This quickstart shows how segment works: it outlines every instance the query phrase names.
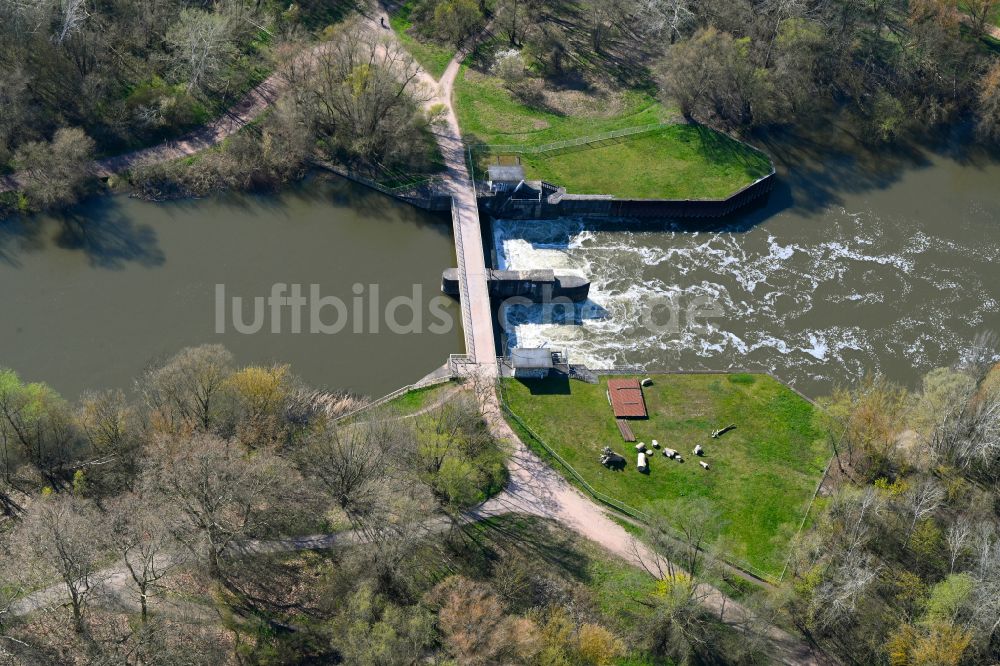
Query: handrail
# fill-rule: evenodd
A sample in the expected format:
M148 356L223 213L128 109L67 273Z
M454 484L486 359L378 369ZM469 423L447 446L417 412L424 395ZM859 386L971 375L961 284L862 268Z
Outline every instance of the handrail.
M428 388L453 381L454 375L447 375L426 381L420 381L400 388L348 413L339 416L333 419L334 424L340 422L383 405L410 392Z
M472 327L471 306L469 293L467 268L465 262L463 237L457 201L453 195L451 199L453 230L455 238L459 277L459 287L460 309L462 315L467 355L476 358L475 341L474 332Z

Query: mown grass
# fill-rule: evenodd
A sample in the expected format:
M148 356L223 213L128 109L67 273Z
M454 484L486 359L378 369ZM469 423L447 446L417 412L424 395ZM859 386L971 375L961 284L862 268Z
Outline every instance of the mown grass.
M457 77L454 92L454 101L460 125L466 140L475 143L500 144L517 144L533 146L598 134L620 129L659 123L673 115L648 94L640 91L625 92L620 113L608 117L574 116L528 106L518 100L494 77L477 75L466 63Z
M546 180L576 194L609 194L621 198L656 199L703 199L724 198L769 172L772 165L766 155L711 129L696 125L674 124L657 131L552 153L520 155L529 179ZM518 100L496 79L474 71L465 65L456 82L455 91L456 112L466 140L472 144L510 145L530 148L573 139L599 135L623 129L658 124L677 116L646 93L636 90L623 93L618 114L596 117L591 114L575 116L530 106ZM482 171L493 157L481 150L477 156L477 168Z
M454 55L455 49L425 40L414 35L414 25L411 19L411 14L416 4L416 0L409 0L401 5L389 18L390 27L395 31L403 45L422 67L436 79L440 79Z
M544 180L567 187L570 192L580 194L613 194L620 198L657 199L723 199L768 173L772 166L766 156L731 138L699 125L671 125L657 132L630 137L555 155L522 155L528 178Z
M391 410L403 416L411 415L432 404L454 386L451 381L437 385L413 390L387 403L383 408Z
M829 455L824 435L814 424L812 405L771 377L755 375L655 375L653 386L644 390L650 419L631 422L637 439L650 445L653 438L686 456L683 464L655 455L648 475L636 472L634 446L622 442L606 397L606 377L597 386L578 382L557 385L554 380L528 381L505 380L505 392L510 408L595 488L641 511L661 513L668 519L698 498L705 498L719 515L721 546L733 561L741 560L771 576L779 574L785 560L787 543L799 525ZM599 463L599 452L606 444L627 457L628 465L622 472L609 471ZM701 469L691 451L696 443L704 445L710 470ZM711 431L735 422L737 429L716 440L710 438Z

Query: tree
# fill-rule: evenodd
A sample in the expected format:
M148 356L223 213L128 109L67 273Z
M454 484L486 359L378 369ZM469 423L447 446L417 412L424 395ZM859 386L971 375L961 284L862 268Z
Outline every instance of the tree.
M577 642L577 653L581 662L589 666L611 666L624 656L626 651L623 642L607 629L597 624L588 623L581 626L578 631Z
M1000 59L995 59L980 79L978 85L978 113L977 132L985 139L996 142L1000 141Z
M57 488L61 486L67 477L69 463L77 454L79 438L69 405L49 387L41 383L23 384L15 372L8 370L0 370L0 432L6 447L8 440L19 447L24 458L38 470L50 485Z
M281 501L283 492L294 483L281 461L263 450L247 455L236 442L223 440L211 434L199 433L186 437L161 437L151 448L150 454L155 463L148 472L147 483L160 499L176 510L178 518L171 526L176 537L206 566L213 577L222 578L224 561L232 548L237 550L252 538L261 535L270 528L279 529L284 523Z
M500 602L488 587L460 576L452 576L436 586L428 595L428 601L438 608L438 623L448 650L462 664L486 664L498 662L505 663L513 656L516 646L511 644L510 618L506 616Z
M149 618L149 601L164 590L161 580L183 560L173 551L176 542L170 529L174 522L165 512L170 509L157 502L155 497L133 492L117 498L110 507L108 524L110 545L127 569L138 598L142 622L146 623Z
M88 392L81 398L76 420L90 445L92 455L96 457L87 467L87 473L92 485L96 484L98 491L103 494L109 494L130 487L139 472L139 451L141 444L138 429L138 417L121 390L109 390L101 392Z
M381 518L381 509L402 474L394 461L411 454L405 445L412 440L412 433L398 420L383 418L342 426L331 424L309 437L301 448L294 455L297 464L302 473L317 482L324 492L345 514L354 528L363 532L373 528Z
M506 37L511 47L517 47L522 43L524 33L531 24L528 14L530 10L526 0L499 0L495 6L494 15L494 20Z
M971 19L970 23L973 33L977 37L982 37L986 32L987 27L1000 5L997 0L967 0L964 4L964 9Z
M234 411L232 418L236 428L236 436L242 442L254 448L271 445L285 445L288 441L290 424L286 417L292 410L291 404L296 395L294 380L287 365L274 365L269 367L249 366L231 375L227 380L227 388L232 396Z
M483 16L478 3L474 0L441 0L434 9L434 23L436 32L443 38L454 44L456 47L460 47L464 41L477 32L483 24Z
M222 345L203 345L182 350L163 365L147 372L139 381L139 389L152 413L153 428L158 431L177 434L225 428L229 424L225 423L228 380L233 371L232 356Z
M688 0L637 0L634 20L640 27L643 33L657 38L665 36L669 38L669 43L674 44L678 38L682 37L689 27L695 23L695 15L690 9Z
M360 158L368 163L405 162L412 159L408 154L422 152L418 147L422 118L417 105L429 98L419 87L420 68L400 45L393 41L380 42L367 32L347 27L336 31L327 47L308 65L309 71L303 74L307 93L304 101L320 135L328 138L334 149L345 153L352 159Z
M182 10L177 21L166 33L166 41L173 53L174 59L173 67L177 77L187 81L188 93L213 87L229 62L235 56L236 50L233 33L234 27L229 17L221 12L209 12L194 8L187 8Z
M760 99L759 80L747 58L745 42L736 40L730 35L712 28L698 30L692 39L672 45L658 71L658 79L664 94L671 102L676 101L685 116L707 122L716 120L738 126L750 125L755 119L755 105Z
M26 177L25 192L32 203L43 210L76 202L83 193L84 186L89 177L95 142L80 128L60 128L55 133L51 142L38 141L26 143L17 151L14 161L16 167L24 172Z
M40 497L18 529L23 551L34 556L28 563L37 567L42 575L56 575L65 587L73 614L74 629L78 633L84 633L86 603L102 578L99 569L104 553L102 547L106 540L98 515L85 501L70 494L62 493Z

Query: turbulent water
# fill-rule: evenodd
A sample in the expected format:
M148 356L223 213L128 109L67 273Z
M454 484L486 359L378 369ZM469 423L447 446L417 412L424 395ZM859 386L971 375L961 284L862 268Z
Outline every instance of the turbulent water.
M675 229L617 230L571 219L555 223L494 220L494 240L500 266L516 269L549 267L584 275L592 280L591 302L565 313L564 308L510 307L502 317L510 346L547 346L569 350L570 361L597 368L637 364L659 369L766 369L815 396L871 371L911 384L927 369L956 362L978 332L1000 330L1000 166L964 165L946 157L936 157L877 186L825 197L823 204L797 183L780 187L766 208L711 233ZM715 316L690 321L689 306Z

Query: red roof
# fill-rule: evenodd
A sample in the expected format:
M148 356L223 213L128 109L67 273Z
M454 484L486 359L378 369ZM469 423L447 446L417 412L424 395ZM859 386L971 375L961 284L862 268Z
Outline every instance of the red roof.
M616 418L643 418L647 416L646 408L640 383L638 379L610 379L608 383L608 390L613 410Z

